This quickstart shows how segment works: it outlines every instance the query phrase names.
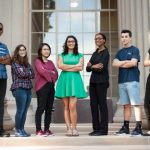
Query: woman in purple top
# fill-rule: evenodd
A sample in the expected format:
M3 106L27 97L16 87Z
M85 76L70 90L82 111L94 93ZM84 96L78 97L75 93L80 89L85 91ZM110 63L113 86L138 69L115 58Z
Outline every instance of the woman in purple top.
M48 136L55 135L50 131L51 115L54 99L54 95L55 93L54 86L56 81L58 77L58 73L52 61L47 59L50 56L51 50L50 46L46 43L41 43L38 50L38 56L35 61L35 69L36 73L35 82L35 88L37 96L37 108L35 117L36 129L36 135L39 136ZM42 115L44 112L45 110L44 127L44 131L42 130L41 125L41 121Z
M12 80L13 82L11 88L12 93L15 98L16 102L16 111L15 120L16 136L23 137L31 136L24 130L24 127L26 119L27 111L29 107L31 100L32 95L31 94L32 84L31 79L35 78L34 77L34 73L33 70L28 61L27 52L26 48L23 44L17 46L12 57L11 71L12 75Z

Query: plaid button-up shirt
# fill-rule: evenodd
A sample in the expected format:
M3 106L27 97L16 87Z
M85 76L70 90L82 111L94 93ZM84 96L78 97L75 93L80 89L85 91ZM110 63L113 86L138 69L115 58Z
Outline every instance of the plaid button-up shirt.
M11 70L13 83L12 82L11 90L16 90L14 89L21 88L30 89L34 86L32 86L32 81L30 80L34 78L34 72L30 64L26 65L28 66L26 67L23 65L21 65L17 63L13 62L11 66Z

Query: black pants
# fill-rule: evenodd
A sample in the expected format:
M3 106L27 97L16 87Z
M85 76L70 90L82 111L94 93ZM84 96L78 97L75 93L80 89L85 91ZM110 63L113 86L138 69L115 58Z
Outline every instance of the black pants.
M107 99L106 100L107 93L107 86L108 84L99 83L97 84L91 83L90 86L90 103L92 116L93 130L102 132L107 133L108 133L108 116Z
M147 79L146 88L144 103L144 107L146 112L146 115L149 121L150 121L150 73Z
M35 118L36 125L36 129L37 131L41 130L41 123L42 115L44 112L45 110L44 125L44 130L48 130L50 126L51 121L51 117L52 109L54 101L54 93L55 95L54 84L49 82L45 84L40 90L36 92L37 94L37 108Z
M8 79L0 79L0 130L3 130L3 124L4 110L4 101L6 92L7 80Z

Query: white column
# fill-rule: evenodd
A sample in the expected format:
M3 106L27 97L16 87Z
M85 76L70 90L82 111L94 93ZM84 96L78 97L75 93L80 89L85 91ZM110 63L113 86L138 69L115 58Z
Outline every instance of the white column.
M132 44L136 46L140 49L140 54L141 60L139 64L140 74L140 92L142 100L144 99L145 92L145 88L146 80L148 73L144 67L143 64L144 58L147 51L149 47L148 35L149 31L148 20L149 20L148 13L149 8L148 4L149 4L148 0L118 0L118 13L119 29L120 33L122 29L127 29L131 30L133 35L133 39ZM117 111L116 115L115 114L114 120L116 119L117 122L119 120L122 119L117 116L119 114L121 114ZM121 107L120 112L123 111ZM145 118L145 116L143 113L143 117ZM120 46L121 48L121 43Z
M0 23L1 21L4 25L4 33L1 38L0 36L0 41L6 43L10 52L11 55L14 50L15 48L18 44L24 44L27 48L29 50L29 12L30 9L29 8L30 0L0 0ZM7 66L8 78L6 98L8 103L8 105L6 105L7 109L6 111L5 109L5 115L4 122L6 129L10 129L9 127L8 116L7 112L12 115L10 116L14 119L15 114L16 110L15 106L15 102L11 92L10 89L12 83L11 74L11 70L10 66ZM31 117L34 115L31 107L29 108L28 117L26 123L30 123L33 122L34 118L35 117ZM30 51L27 52L30 56Z

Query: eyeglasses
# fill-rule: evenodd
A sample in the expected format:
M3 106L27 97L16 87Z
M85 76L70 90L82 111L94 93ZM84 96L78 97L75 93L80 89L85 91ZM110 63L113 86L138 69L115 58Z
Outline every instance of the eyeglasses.
M100 40L104 39L99 37L94 39L96 42L96 40Z
M19 51L26 51L26 49L19 49Z
M75 43L75 41L73 40L71 41L67 41L67 43Z
M45 48L41 50L45 50L50 51L50 49L48 49Z

